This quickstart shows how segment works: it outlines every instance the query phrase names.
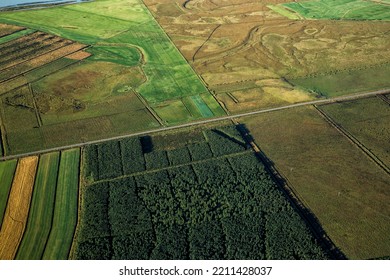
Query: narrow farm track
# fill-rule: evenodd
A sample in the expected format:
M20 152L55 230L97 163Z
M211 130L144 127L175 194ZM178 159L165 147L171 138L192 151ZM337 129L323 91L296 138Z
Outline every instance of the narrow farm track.
M9 197L3 223L0 232L0 259L5 260L14 259L19 245L21 241L26 225L34 182L35 174L38 162L38 156L20 158L16 171Z
M142 131L119 136L105 138L98 140L81 142L70 145L61 146L54 148L34 151L27 153L18 154L0 157L0 160L6 160L39 154L68 149L81 147L86 145L97 144L114 140L118 140L129 137L146 135L155 133L168 131L182 128L186 128L200 125L224 121L254 115L276 111L285 110L298 107L312 105L316 105L329 104L337 102L349 101L364 98L381 94L386 94L390 93L390 89L376 90L378 91L366 92L327 99L316 100L292 104L273 108L255 110L250 112L206 119L200 121L190 122L178 125L158 128L155 129Z

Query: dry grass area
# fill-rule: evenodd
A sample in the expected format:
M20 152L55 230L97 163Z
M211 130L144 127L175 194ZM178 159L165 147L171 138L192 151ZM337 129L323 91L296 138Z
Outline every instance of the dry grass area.
M37 155L32 157L27 157L19 160L15 175L12 185L6 210L0 234L0 259L6 260L7 259L14 259L18 247L23 235L27 221L34 181L38 160Z
M5 24L0 24L0 37L6 36L15 32L25 29L25 28L18 26L11 25Z
M258 1L254 0L237 0L223 1L201 0L197 1L169 0L162 1L146 0L146 4L175 44L204 80L210 89L216 93L218 99L232 112L246 111L256 108L292 103L317 98L316 94L293 88L287 80L293 78L332 72L338 70L363 68L389 62L390 52L390 42L388 33L390 22L311 20L294 20L288 19L269 9L267 5L288 2L281 0ZM226 95L226 91L234 94L237 83L243 83L254 80L258 85L250 90L247 98L243 101L237 98L236 102ZM261 84L270 79L278 80L275 86L270 88ZM220 92L218 89L222 86L233 89ZM241 96L248 92L240 92Z
M301 107L293 109L279 111L241 119L240 122L246 125L258 145L267 156L272 160L276 167L287 180L305 206L313 212L328 235L339 248L351 259L364 259L390 256L390 242L389 238L390 224L390 209L389 205L390 193L390 176L381 169L345 137L323 119L313 107Z

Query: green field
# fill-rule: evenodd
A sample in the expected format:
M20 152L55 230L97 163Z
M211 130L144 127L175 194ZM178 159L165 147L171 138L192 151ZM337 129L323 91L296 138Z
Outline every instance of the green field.
M290 11L281 5L267 5L267 7L276 12L288 18L294 20L298 20L302 18L297 14L291 11Z
M390 194L390 177L358 148L322 118L320 114L312 107L300 107L292 109L258 115L239 119L246 126L260 148L288 182L301 201L316 217L326 233L338 248L350 259L364 259L384 257L390 255L390 243L389 236L390 226L388 219L390 212L389 202ZM388 127L389 121L385 118L375 118L377 127ZM358 113L367 116L375 110L370 106L371 110L366 113ZM342 107L355 107L350 104L346 104ZM352 115L347 110L345 118ZM341 107L337 104L334 108ZM379 136L383 139L387 136ZM343 115L344 111L338 113Z
M390 113L389 104L376 97L363 99L348 102L344 102L321 106L321 109L337 123L339 124L356 138L360 142L380 159L386 166L390 167Z
M291 3L281 4L284 6L298 13L306 19L341 19L364 20L390 20L390 7L387 5L379 3L375 1L351 0L318 0L316 1L302 1Z
M390 64L382 65L360 69L354 69L342 71L336 71L333 73L326 73L315 76L292 79L289 81L295 85L306 89L322 96L333 97L353 93L382 89L390 87Z
M61 152L61 159L60 159L56 194L55 201L53 218L51 231L47 242L45 248L43 259L53 259L57 260L64 259L68 259L68 257L71 247L78 216L78 189L79 185L80 149L74 149Z
M45 154L40 157L37 174L36 175L33 195L26 230L24 234L15 259L28 260L39 260L42 258L52 225L53 214L56 190L57 178L59 159L59 152L49 154Z
M116 51L98 50L100 60L110 61L117 60L112 58L113 54L120 59L124 59L123 54L136 47L141 51L145 61L143 68L149 80L139 88L139 92L150 102L159 102L169 99L208 92L205 87L192 69L156 22L142 2L138 0L117 0L111 1L99 0L89 3L30 11L9 12L3 13L0 21L13 24L17 24L34 28L87 44L108 44L112 47L117 47ZM134 52L130 51L131 55L130 60L134 60Z
M24 26L85 44L91 56L86 58L85 53L81 53L80 62L76 57L57 59L17 77L3 82L0 89L2 107L1 114L5 127L8 146L4 148L7 154L34 151L97 139L126 134L160 126L159 121L153 117L138 96L142 97L154 110L166 125L176 124L203 117L217 116L225 114L194 71L173 44L140 0L98 0L93 2L35 10L3 12L0 22ZM182 98L201 95L201 116L198 115L199 108L193 112L184 106Z
M17 160L12 160L8 161L0 162L0 228L2 223L5 211L12 182L14 175L15 170L16 168Z

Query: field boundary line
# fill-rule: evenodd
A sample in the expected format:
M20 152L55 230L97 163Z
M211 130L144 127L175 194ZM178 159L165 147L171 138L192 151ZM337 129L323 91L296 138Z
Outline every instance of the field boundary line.
M327 114L320 108L318 106L314 105L313 106L320 115L332 126L344 136L355 146L358 148L370 159L379 167L389 175L390 175L390 168L385 164L373 153L362 143L346 129L341 125L339 124Z
M386 97L386 96L382 94L379 94L375 96L377 96L377 97L389 105L390 105L390 99Z
M75 60L68 65L64 66L62 66L58 69L40 77L29 80L21 86L18 86L10 90L3 92L0 89L0 96L7 94L17 89L19 89L23 87L27 84L29 83L33 83L43 79L64 69L82 61L86 59L85 58L80 60ZM86 46L82 48L67 54L62 57L60 57L50 62L35 68L13 77L4 81L0 82L0 84L11 82L13 80L19 79L19 78L36 70L39 70L43 68L49 64L61 60L59 59L65 58L70 55L84 50L88 48L90 46ZM69 46L72 44L68 45Z
M2 65L1 68L2 71L11 68L27 61L32 60L28 58L25 57L31 54L35 53L39 51L43 51L42 55L43 54L48 53L47 47L53 46L54 44L59 42L62 38L51 34L45 33L43 34L45 35L49 35L49 37L47 38L42 39L36 43L32 43L32 44L21 49L22 54L20 55L18 51L18 56L13 58L12 57L7 60L1 62ZM38 44L43 43L44 43L52 39L54 42L43 45L41 46ZM10 53L12 54L15 52L11 51ZM14 60L18 61L16 63L11 61L16 61ZM29 48L34 48L30 51ZM27 51L28 52L23 53L23 51ZM35 46L36 45L39 47L35 48ZM6 66L3 66L4 63ZM40 56L39 54L37 57Z
M101 183L109 182L117 180L124 179L131 177L144 175L145 174L149 174L162 171L167 171L171 169L178 168L186 166L190 166L194 164L197 164L206 162L212 160L224 159L237 156L252 153L254 152L250 149L248 149L243 151L224 155L215 157L211 157L211 158L193 161L186 163L163 167L155 169L141 171L123 175L113 178L98 180L92 182L87 186L92 186Z
M377 95L378 94L385 94L390 93L390 89L384 89L371 92L367 92L326 99L316 100L298 103L272 108L255 110L250 112L205 119L199 121L189 122L173 126L161 127L149 130L145 130L101 139L82 142L50 148L23 153L0 157L0 161L12 159L44 153L82 147L87 145L98 144L110 141L123 139L129 137L140 136L173 130L206 124L230 120L234 118L240 118L259 114L283 110L290 109L303 106L314 105L330 104L338 102L355 100L356 99L361 99Z
M211 38L212 36L216 31L218 29L223 25L219 24L218 26L213 29L207 38L203 43L195 52L192 58L192 62L195 62L195 58L198 53Z
M3 106L3 102L1 98L0 99L0 130L1 144L0 142L1 148L0 146L2 153L3 157L7 156L8 140L8 138L6 134L7 133L6 130L4 123L3 116L5 117L4 109Z
M22 61L19 63L4 69L1 69L0 72L2 72L15 67L19 66L24 63L28 63L32 60L41 58L43 56L48 55L52 53L60 50L67 47L71 46L75 44L75 42L71 42L52 50L50 50L37 56L33 57L33 58ZM13 79L17 77L28 73L34 70L42 67L52 62L54 62L58 60L76 52L78 51L73 51L69 53L61 56L55 59L41 65L37 67L35 67L29 70L20 72L16 75L0 80L0 83L6 82ZM81 48L83 49L77 50L80 51L86 48L86 47Z
M140 93L139 93L135 90L133 90L135 94L137 97L149 112L159 124L163 127L165 126L165 125L162 120L158 115L152 108L145 100L141 95Z

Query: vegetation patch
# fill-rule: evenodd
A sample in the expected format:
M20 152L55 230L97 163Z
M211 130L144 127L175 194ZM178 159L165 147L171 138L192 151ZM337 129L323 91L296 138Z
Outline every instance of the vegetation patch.
M14 178L8 200L7 206L3 220L0 233L0 259L5 260L13 260L24 233L27 221L30 204L34 183L35 174L38 161L38 156L31 156L19 160L15 173Z
M16 160L12 160L8 161L0 162L0 183L1 181L0 190L0 229L2 223L6 207L11 186L17 162Z
M42 259L50 259L55 260L68 259L78 218L78 197L79 179L80 157L80 149L74 149L61 152L61 157L59 167L57 186L52 224L52 227L45 248Z
M260 148L273 163L305 206L316 216L326 233L336 245L350 259L366 259L386 256L390 255L390 243L388 237L390 226L388 222L389 209L388 204L390 193L388 187L390 183L389 176L364 154L360 149L356 147L343 135L326 122L313 107L301 107L284 111L274 112L240 119L246 126ZM383 120L382 128L389 123L386 118L377 119L378 124ZM340 106L354 107L351 103ZM366 131L364 121L362 129ZM356 116L363 112L359 111ZM362 116L364 120L365 112Z
M390 121L390 115L389 104L383 100L377 97L373 97L374 98L361 99L353 101L344 102L321 106L321 109L335 121L355 137L360 142L380 159L386 166L390 167L390 129L389 125Z
M390 20L390 9L387 5L373 1L347 0L319 0L315 1L301 1L299 2L280 4L290 9L295 11L307 19L341 19L364 20Z
M143 146L137 148L144 153L146 166L150 171L115 177L98 182L88 182L82 189L82 206L81 221L76 241L75 258L80 259L285 259L289 258L304 259L322 259L328 257L317 244L308 228L295 211L273 181L258 158L242 144L244 141L234 127L223 128L204 132L208 150L203 150L204 156L193 156L200 153L193 153L200 148L199 144L190 144L176 149L164 150L154 150L151 139L142 139ZM94 161L87 159L85 163L87 170L96 169ZM95 147L90 145L85 152L90 153ZM116 167L116 157L109 160Z
M45 154L40 157L37 172L35 179L34 189L32 198L26 230L24 234L15 259L26 260L38 260L42 259L46 244L52 227L52 222L56 190L59 158L59 152L49 154Z
M339 71L335 71L332 73L327 73L289 80L291 83L310 91L319 96L332 97L359 92L363 92L387 88L390 88L390 82L388 78L390 74L390 64L385 64L372 67Z

